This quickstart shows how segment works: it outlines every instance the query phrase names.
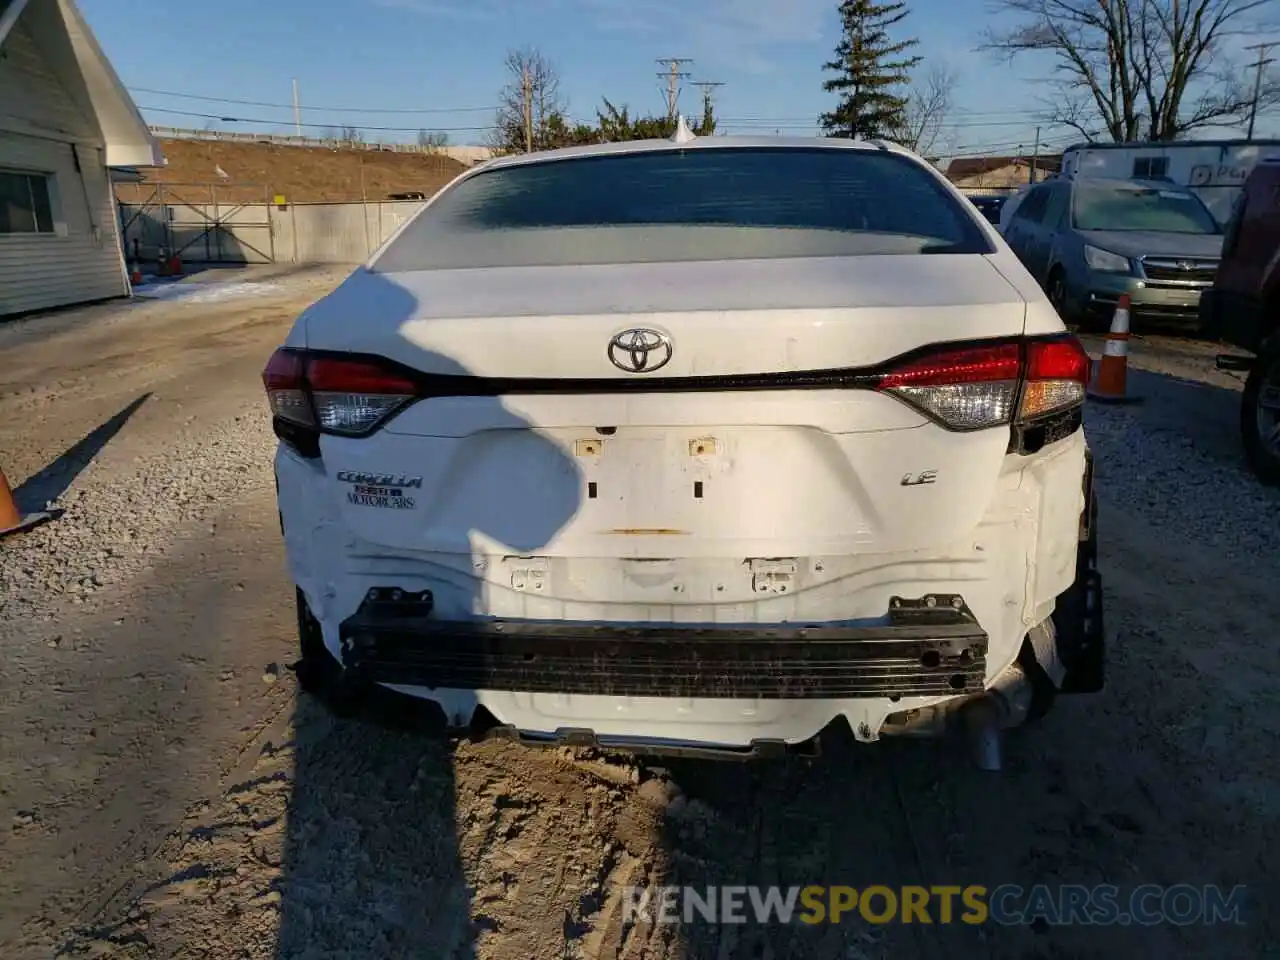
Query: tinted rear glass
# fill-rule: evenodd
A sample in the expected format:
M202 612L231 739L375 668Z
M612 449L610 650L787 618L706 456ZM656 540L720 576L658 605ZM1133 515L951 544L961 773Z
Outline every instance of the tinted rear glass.
M990 253L992 249L971 213L916 161L887 151L828 148L705 147L562 159L486 171L462 181L438 197L385 250L373 268L383 272L476 267L570 265L881 254Z

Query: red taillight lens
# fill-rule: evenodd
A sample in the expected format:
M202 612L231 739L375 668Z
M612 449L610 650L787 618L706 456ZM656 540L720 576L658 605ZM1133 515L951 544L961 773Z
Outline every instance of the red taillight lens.
M301 351L281 347L272 355L263 373L263 380L272 414L299 425L314 426L314 418L306 395L304 358Z
M1017 380L1021 372L1021 351L1017 342L997 345L939 351L911 360L882 377L879 383L879 389L892 389L907 386L919 387Z
M977 430L1010 422L1017 396L1022 364L1021 345L1015 342L1002 344L943 350L913 359L884 375L876 388L891 393L953 430Z
M413 399L417 389L413 380L397 372L370 361L321 356L312 358L307 366L307 377L317 424L323 432L345 435L363 435L373 430L376 426Z
M263 378L273 415L296 425L338 435L361 436L370 432L394 413L413 400L418 391L414 380L390 365L372 359L310 353L292 348L281 348L273 355L264 371Z
M968 431L1037 418L1083 404L1090 359L1074 336L1042 340L1015 341L950 349L942 349L908 360L880 377L876 389L895 395L952 430Z

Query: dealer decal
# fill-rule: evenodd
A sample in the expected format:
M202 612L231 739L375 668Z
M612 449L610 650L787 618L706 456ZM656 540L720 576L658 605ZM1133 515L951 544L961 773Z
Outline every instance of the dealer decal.
M416 501L414 497L405 495L405 491L401 488L367 486L363 485L356 485L347 495L348 502L354 505L391 509L415 509Z
M422 478L402 475L372 473L355 471L341 471L335 476L339 481L353 485L347 493L347 500L351 505L397 510L412 509L416 508L416 498L406 491L422 488Z

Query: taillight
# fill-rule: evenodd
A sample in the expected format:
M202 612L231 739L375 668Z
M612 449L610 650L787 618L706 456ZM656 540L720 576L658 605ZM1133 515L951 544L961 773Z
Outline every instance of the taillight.
M877 389L891 393L955 430L977 430L1009 422L1016 401L1022 362L1020 344L1011 342L999 345L943 350L910 360L881 377Z
M351 436L365 435L414 398L416 387L414 381L406 376L370 361L320 356L309 359L306 376L316 423L322 432Z
M1068 336L939 349L913 358L881 375L875 388L898 397L951 430L968 431L1033 420L1082 406L1089 369L1089 357L1075 337Z
M282 347L273 353L263 373L263 379L270 407L273 415L300 425L314 426L314 419L306 394L303 352Z
M1026 366L1018 416L1019 421L1026 422L1082 406L1085 399L1091 364L1090 358L1079 341L1073 336L1029 341L1026 345Z
M371 358L312 353L294 348L280 348L271 357L263 373L263 379L278 435L307 455L316 456L318 433L355 437L367 435L415 398L418 389L413 379L386 362Z

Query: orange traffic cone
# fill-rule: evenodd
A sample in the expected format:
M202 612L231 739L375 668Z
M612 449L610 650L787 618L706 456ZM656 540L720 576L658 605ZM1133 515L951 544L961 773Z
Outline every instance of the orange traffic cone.
M0 538L26 531L52 518L52 513L40 512L23 515L18 509L8 483L2 471L0 471Z
M130 283L135 286L140 285L143 280L141 271L137 260L134 260L131 265L130 272Z
M1109 332L1106 336L1103 353L1096 375L1087 389L1087 397L1105 403L1140 403L1141 398L1127 393L1127 367L1130 309L1130 295L1124 294L1119 297Z

